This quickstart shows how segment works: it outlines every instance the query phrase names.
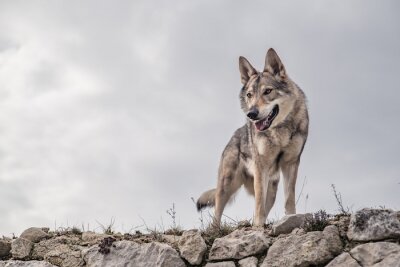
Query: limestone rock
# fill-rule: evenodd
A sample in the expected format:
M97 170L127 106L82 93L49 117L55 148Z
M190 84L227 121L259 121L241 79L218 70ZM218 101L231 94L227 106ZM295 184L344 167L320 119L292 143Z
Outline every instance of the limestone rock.
M108 254L103 254L99 252L99 246L94 246L83 252L86 264L90 267L104 266L123 267L183 267L187 266L179 256L178 252L176 251L169 245L156 242L141 244L135 242L123 240L125 241L120 241L114 242Z
M224 262L208 263L204 266L207 267L235 267L235 263L232 261L226 261Z
M291 215L287 215L283 217L283 218L273 225L272 230L272 234L277 236L281 234L288 234L292 232L295 228L300 228L303 224L305 220L305 214L293 214Z
M94 245L100 243L100 241L107 237L110 237L110 235L97 233L91 231L87 231L82 233L82 241L87 244L90 245Z
M263 252L268 248L270 243L270 239L265 235L263 231L256 230L252 230L238 229L228 235L221 238L217 238L214 242L210 251L209 258L211 260L238 259L240 259Z
M375 241L382 240L390 238L400 238L400 219L397 212L389 210L377 209L367 209L367 208L356 212L356 213L351 215L350 223L347 235L350 240L357 241Z
M171 235L163 234L162 237L165 241L166 242L170 244L178 244L180 240L181 236L173 235Z
M190 264L194 265L198 265L202 262L204 254L207 250L207 246L199 231L195 230L188 230L190 231L185 231L182 235L179 242L179 248L181 256L182 257L187 260Z
M66 267L71 266L82 266L84 262L81 256L82 247L78 245L79 243L79 238L75 237L60 236L52 239L43 240L35 244L31 254L31 258L36 259L42 260L44 259L58 266Z
M57 267L45 261L18 261L11 260L7 261L0 261L0 267Z
M344 252L332 260L326 267L344 267L342 266L351 267L362 267L357 262L349 253L345 252Z
M255 257L248 257L243 259L238 262L239 263L239 267L257 267L258 261L259 260Z
M41 229L43 228L32 227L23 231L21 235L19 236L22 238L24 238L34 243L36 243L48 237L48 234Z
M10 252L11 248L11 243L8 241L4 240L0 240L0 258L3 257L8 256Z
M394 243L386 242L378 242L376 243L368 243L357 246L350 251L350 253L354 259L358 261L362 266L372 266L376 267L380 266L385 267L400 267L400 245Z
M60 245L51 250L47 253L45 254L44 259L49 262L57 266L66 267L74 267L83 266L84 264L83 258L81 256L81 250L78 248L72 248L67 245Z
M20 237L20 238L15 239L11 244L11 253L13 258L16 259L24 259L28 258L32 249L33 245L33 243L29 240Z
M261 266L264 267L277 266L304 266L325 264L342 252L342 243L339 236L339 232L336 226L328 226L322 231L315 231L307 233L303 235L292 234L282 238L280 238L274 242L272 246L269 248L267 256Z
M48 234L50 230L50 228L48 227L42 227L41 230Z

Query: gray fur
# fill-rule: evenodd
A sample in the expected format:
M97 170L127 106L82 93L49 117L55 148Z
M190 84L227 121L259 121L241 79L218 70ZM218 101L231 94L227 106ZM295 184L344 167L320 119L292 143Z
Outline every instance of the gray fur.
M241 107L245 114L252 110L258 110L258 116L253 120L247 118L247 124L236 130L223 152L220 162L217 187L204 193L196 203L199 210L207 206L215 206L215 223L219 225L224 208L234 193L243 185L250 194L255 196L256 205L254 222L258 227L264 224L268 214L274 203L281 172L284 178L285 202L285 214L295 214L295 186L300 158L307 138L309 121L305 96L302 90L287 76L285 68L275 51L271 48L267 53L265 66L263 72L257 72L245 58L240 57L239 63L243 87L240 92L240 99ZM265 120L271 124L268 128L259 130L255 126L255 121L261 122ZM279 112L273 120L269 122L273 108L279 105Z

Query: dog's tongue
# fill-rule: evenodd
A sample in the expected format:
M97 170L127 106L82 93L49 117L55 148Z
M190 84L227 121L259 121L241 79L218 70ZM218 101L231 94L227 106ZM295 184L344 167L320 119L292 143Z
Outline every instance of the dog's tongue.
M269 126L268 120L266 117L266 119L259 121L258 120L255 124L256 128L258 131L262 131L268 128Z

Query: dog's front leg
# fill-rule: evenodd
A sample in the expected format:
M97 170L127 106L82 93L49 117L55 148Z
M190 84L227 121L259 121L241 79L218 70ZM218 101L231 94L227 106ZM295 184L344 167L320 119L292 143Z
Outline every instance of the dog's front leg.
M262 175L262 171L259 165L255 168L254 178L254 182L255 202L255 214L254 225L257 226L263 226L266 220L265 198L266 195L265 180L264 176Z
M265 216L267 217L275 202L276 196L277 191L280 177L280 173L279 170L269 175L269 179L265 180L265 183L267 187L266 198L266 204L265 206L266 210L266 214Z
M281 168L283 176L284 187L285 203L285 214L295 214L296 212L295 201L295 189L299 164L299 159L295 162L282 164Z

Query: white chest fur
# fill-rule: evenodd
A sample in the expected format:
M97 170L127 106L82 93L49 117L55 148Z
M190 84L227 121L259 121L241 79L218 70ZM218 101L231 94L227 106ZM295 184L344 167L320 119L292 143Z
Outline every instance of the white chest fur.
M266 155L267 151L267 145L268 143L267 138L259 138L261 137L257 138L254 141L255 148L256 148L259 155Z

